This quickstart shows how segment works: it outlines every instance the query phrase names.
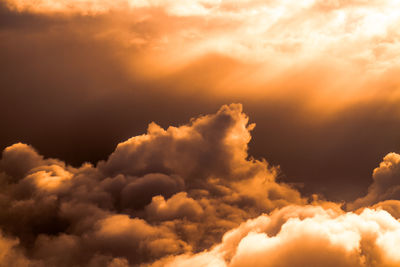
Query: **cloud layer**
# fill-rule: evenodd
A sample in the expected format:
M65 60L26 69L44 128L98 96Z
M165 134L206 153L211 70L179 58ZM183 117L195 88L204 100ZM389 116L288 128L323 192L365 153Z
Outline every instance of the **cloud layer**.
M1 147L5 147L0 162L0 266L110 266L366 266L398 266L400 202L399 198L400 156L396 153L385 154L399 149L399 41L400 7L398 1L318 1L199 0L187 1L126 0L111 1L95 0L70 1L55 0L7 0L0 3L0 75L2 87L0 94ZM256 132L239 104L224 106L214 114L200 116L185 122L191 115L214 111L218 105L240 99L258 124ZM150 123L146 134L127 138L140 132L152 118L160 124ZM299 189L282 181L304 183L306 189ZM337 199L339 203L325 201L322 191L329 200ZM248 152L252 133L255 139Z
M341 209L339 204L324 201L316 196L307 200L295 189L277 180L279 169L268 165L267 161L254 159L246 153L254 124L250 124L239 103L221 107L217 113L194 118L185 125L165 129L152 122L146 134L133 137L119 144L107 160L99 162L96 166L86 163L76 169L57 159L45 158L29 145L18 143L4 149L0 163L0 197L1 261L4 266L135 266L265 266L306 266L313 264L328 266L395 266L400 260L396 252L400 245L396 240L400 232L399 214L400 206L392 189L398 187L398 154L390 153L374 172L374 182L367 196L348 204L362 208L355 212L347 212Z
M98 0L71 1L55 0L42 0L33 2L24 0L6 0L8 7L15 10L39 14L83 15L98 16L114 12L131 12L140 15L133 22L149 26L146 31L135 31L131 34L124 33L127 43L134 46L151 47L153 52L160 49L169 54L164 60L174 54L174 61L186 60L191 57L209 53L222 53L245 61L256 62L274 61L275 73L299 61L325 60L331 64L337 64L348 69L349 65L373 72L380 72L399 65L398 53L399 45L398 39L399 5L398 1L362 1L358 0L344 1L322 1L318 0L302 1L260 1L256 0L242 1L199 0L185 1L131 0L108 1ZM169 30L162 26L166 21L173 28ZM178 43L183 41L186 49L180 50ZM174 51L173 45L178 45ZM156 26L160 27L157 31Z
M33 2L22 0L6 0L8 10L36 16L59 18L74 21L78 18L97 19L101 21L87 33L82 29L86 36L115 42L119 49L128 50L123 53L125 57L124 64L128 72L140 71L143 75L159 78L186 71L186 67L198 62L210 55L218 55L231 58L236 62L216 72L227 72L223 75L213 74L207 79L213 88L208 89L219 95L239 94L244 97L281 94L270 88L282 87L290 91L298 89L310 90L320 98L334 95L337 101L352 101L355 93L358 97L367 98L378 91L375 86L400 84L398 80L391 78L389 82L383 78L393 72L398 72L400 62L398 56L400 47L398 26L400 22L399 3L391 0L379 1L321 1L317 0L303 1L260 1L256 0L242 1L199 0L187 1L120 0L116 1L90 0L81 1L43 0ZM295 84L281 79L290 75L297 76L304 73L304 77L299 77ZM217 57L210 60L215 64L226 64ZM398 93L390 92L392 98L399 98ZM321 75L321 79L314 79L312 73ZM185 77L190 81L196 77Z
M305 183L304 192L325 193L329 198L350 199L362 195L369 185L369 172L388 151L399 151L400 145L396 134L399 130L398 19L398 3L394 1L242 1L59 1L10 1L0 2L0 57L4 59L0 63L0 120L2 124L0 135L0 146L3 148L17 142L29 143L47 156L59 158L77 167L85 161L96 162L107 157L118 142L143 132L149 121L155 120L162 126L182 124L194 114L211 113L224 103L242 102L258 125L253 134L255 141L250 144L251 154L255 157L265 157L275 164L280 164L284 171L283 179L288 182ZM346 183L346 187L336 185Z

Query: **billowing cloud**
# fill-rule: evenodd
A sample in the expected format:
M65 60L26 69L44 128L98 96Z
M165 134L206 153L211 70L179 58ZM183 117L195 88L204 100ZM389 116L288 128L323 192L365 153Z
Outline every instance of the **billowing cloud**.
M41 267L46 266L248 266L399 266L398 221L400 214L399 186L400 164L398 135L399 129L399 42L400 6L398 1L335 0L331 1L187 0L78 0L6 0L0 2L0 61L0 119L1 123L0 146L4 148L0 162L0 265ZM194 114L208 114L224 103L242 102L257 124L256 131L239 104L224 106L213 114L200 116L187 121ZM382 157L381 164L370 174Z
M314 206L307 206L301 207L289 206L269 215L264 215L246 222L225 234L221 243L215 246L212 250L193 255L184 255L167 258L162 261L157 262L152 266L233 266L237 267L246 266L324 266L397 266L400 262L400 258L396 252L399 247L398 236L400 232L400 223L385 211L379 210L366 209L360 214L346 213L337 209L326 209Z
M4 236L3 233L0 233L0 266L11 266L20 267L29 266L31 263L23 254L17 247L19 242L17 239L13 238L9 238Z
M1 158L1 199L0 228L6 233L20 240L20 245L37 264L64 266L76 265L129 264L148 263L172 255L197 252L209 248L219 240L225 232L237 226L242 222L259 214L291 204L303 204L307 202L294 188L276 181L278 169L270 166L266 162L253 159L247 153L250 133L255 124L248 124L248 118L243 112L240 103L221 107L217 113L192 119L188 124L164 129L154 123L150 124L147 134L137 136L119 144L107 160L99 162L96 166L86 163L76 169L59 160L45 158L30 146L19 143L6 148Z
M365 206L369 206L377 203L381 201L391 200L395 199L396 200L400 198L400 155L395 153L390 153L385 156L383 160L380 164L378 168L373 171L373 184L369 187L367 195L358 199L353 203L348 206L351 208L357 208ZM392 201L392 205L394 204Z
M201 218L204 212L202 206L193 199L188 197L186 192L181 192L176 194L166 201L163 196L157 196L153 197L152 202L146 207L146 211L150 218L161 220L168 220L180 218L187 218L190 220L195 220Z
M0 163L0 228L3 234L0 239L0 258L3 263L15 262L15 266L127 266L308 266L312 265L335 266L397 266L400 262L397 252L400 245L397 240L400 233L400 206L396 189L399 165L399 155L390 152L373 172L374 182L366 196L344 206L340 203L329 202L316 195L309 199L304 197L294 188L278 180L279 168L271 166L264 160L257 160L248 155L248 146L254 126L243 112L240 104L224 105L214 114L200 116L183 125L165 129L153 122L149 126L146 134L133 137L119 144L107 159L94 165L86 163L78 167L73 167L60 160L43 157L29 145L18 143L4 149ZM356 211L346 211L342 208L352 209L361 208Z

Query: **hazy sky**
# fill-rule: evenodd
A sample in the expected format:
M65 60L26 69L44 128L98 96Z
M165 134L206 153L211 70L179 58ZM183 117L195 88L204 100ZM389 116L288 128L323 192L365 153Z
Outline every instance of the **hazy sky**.
M15 261L22 266L135 266L139 264L162 266L266 266L265 259L274 266L310 266L309 257L324 244L321 258L313 262L325 266L396 266L400 261L396 253L400 243L391 237L400 234L398 194L400 186L400 41L400 2L391 0L372 1L356 0L264 0L113 0L6 0L0 2L0 147L3 152L0 167L0 206L5 211L0 213L0 244L10 252L0 256L0 265ZM287 255L296 254L300 237L292 236L297 230L310 239L298 258L288 259ZM317 235L312 232L313 227L320 227ZM195 237L194 229L200 229L199 237ZM261 243L259 247L250 246L252 242Z

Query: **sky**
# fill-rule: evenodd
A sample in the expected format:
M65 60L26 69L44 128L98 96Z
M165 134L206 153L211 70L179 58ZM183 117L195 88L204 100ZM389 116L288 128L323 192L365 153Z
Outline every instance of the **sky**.
M174 0L2 0L0 4L0 195L0 266L93 266L116 267L141 266L341 266L386 267L399 265L400 231L400 33L400 2L391 0L283 0Z

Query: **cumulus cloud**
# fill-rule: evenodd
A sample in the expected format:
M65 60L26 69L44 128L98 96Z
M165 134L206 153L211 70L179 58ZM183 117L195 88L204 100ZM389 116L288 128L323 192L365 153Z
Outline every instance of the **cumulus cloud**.
M358 208L372 205L377 204L382 201L382 205L386 207L398 205L394 202L385 202L391 200L395 200L399 199L400 195L400 155L396 153L390 153L385 156L383 160L377 168L373 172L373 184L369 187L367 195L358 199L353 203L349 203L349 208L354 209Z
M166 201L163 196L158 195L158 196L153 197L152 202L146 207L146 211L149 217L160 220L169 220L181 218L187 218L190 220L195 220L201 218L204 212L202 206L193 199L188 197L186 192L181 192L176 194Z
M183 255L157 262L153 266L267 266L395 266L400 263L400 259L395 251L400 245L396 240L400 230L400 223L387 212L380 210L366 209L360 214L346 213L337 209L326 209L315 206L305 206L301 207L289 206L269 215L264 215L246 222L225 234L222 242L211 250L194 255Z
M60 160L43 157L29 145L18 143L4 149L0 163L0 228L4 234L0 238L0 260L7 265L14 261L14 266L102 266L107 267L124 266L283 266L397 266L400 262L397 252L399 246L400 224L398 220L400 208L396 189L400 155L390 153L373 173L374 182L365 197L348 204L362 208L353 213L342 210L343 203L328 202L315 195L310 199L301 196L297 190L277 180L280 168L271 166L264 160L257 160L248 155L248 144L251 138L250 132L255 126L244 113L240 104L224 105L214 114L200 116L181 126L164 129L152 122L146 134L133 137L119 144L107 159L94 165L86 163L79 167L72 167Z
M19 242L17 239L13 238L9 238L4 236L3 233L0 233L0 266L4 267L9 266L22 267L26 266L30 266L31 262L23 254L18 248L18 244Z
M13 177L17 178L22 176L30 170L35 167L42 165L43 157L38 154L33 148L25 144L18 143L4 149L2 154L1 165L3 171L7 174Z
M44 265L112 266L147 263L172 255L198 252L211 247L219 240L225 232L237 226L242 222L263 212L268 212L291 203L302 204L308 202L294 189L275 180L279 169L269 166L267 162L253 159L247 153L250 133L255 124L248 124L248 118L243 112L240 103L221 107L217 113L192 119L188 124L164 129L154 123L150 123L147 134L134 137L119 144L107 160L99 162L96 166L86 163L76 169L59 160L45 158L30 146L18 143L4 149L1 161L1 197L0 228L6 233L20 240L20 246L28 251L32 259Z

